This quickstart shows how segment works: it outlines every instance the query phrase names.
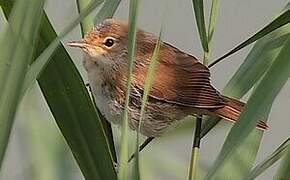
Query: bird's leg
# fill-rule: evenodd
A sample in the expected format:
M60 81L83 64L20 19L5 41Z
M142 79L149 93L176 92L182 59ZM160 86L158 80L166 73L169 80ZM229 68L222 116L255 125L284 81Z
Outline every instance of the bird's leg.
M148 137L142 144L139 148L139 152L140 152L155 138L153 137ZM128 163L135 157L135 153L133 153L130 158L129 157Z

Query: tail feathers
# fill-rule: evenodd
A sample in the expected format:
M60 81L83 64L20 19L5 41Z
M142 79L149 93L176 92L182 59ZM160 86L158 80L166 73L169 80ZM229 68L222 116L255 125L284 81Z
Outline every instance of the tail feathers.
M216 114L222 118L233 122L237 121L242 111L245 104L242 102L235 99L224 96L223 95L224 101L225 99L226 104L223 108L215 109L214 112ZM268 129L268 127L266 123L262 121L258 121L256 127L257 129L264 130Z

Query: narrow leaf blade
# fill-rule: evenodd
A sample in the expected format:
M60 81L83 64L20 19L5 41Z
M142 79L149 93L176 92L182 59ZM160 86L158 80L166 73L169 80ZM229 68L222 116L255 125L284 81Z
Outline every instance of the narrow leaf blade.
M219 58L210 64L209 67L211 67L213 66L227 57L233 54L243 48L261 38L275 30L289 23L290 21L290 11L289 9L285 11L273 21L262 29L256 33L248 39L237 46L229 52Z
M205 23L204 14L203 0L192 0L193 7L196 19L196 21L200 38L202 45L203 48L205 52L208 52L208 41L207 36Z
M127 178L128 164L128 126L129 128L128 121L128 114L130 98L131 91L132 75L133 68L135 59L136 37L137 29L137 20L138 14L139 0L130 0L129 15L129 21L128 42L128 75L127 88L125 104L122 127L121 143L120 156L120 168L118 176L118 179L122 180L126 180L128 177Z
M288 61L290 44L290 38L288 38L282 48L279 54L257 87L251 96L242 113L238 121L231 130L216 161L215 162L208 175L207 178L212 178L226 165L232 154L236 152L240 146L245 140L255 127L258 120L265 119L265 116L275 98L283 86L287 81L290 75L290 61ZM265 90L267 90L267 97L264 96Z

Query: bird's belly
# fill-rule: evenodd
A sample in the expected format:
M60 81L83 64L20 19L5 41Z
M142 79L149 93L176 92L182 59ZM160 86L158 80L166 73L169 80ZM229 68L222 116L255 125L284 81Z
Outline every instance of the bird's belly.
M112 99L111 97L107 96L108 95L104 93L99 91L100 90L93 90L93 94L96 102L96 104L100 111L105 117L108 121L119 124L121 124L121 121L122 109L120 104Z
M121 124L122 109L121 105L117 101L112 98L111 92L108 86L106 86L106 82L105 84L102 77L102 74L98 73L98 71L94 71L96 72L92 72L88 73L89 83L92 90L93 95L95 99L96 104L102 115L104 115L107 120L114 123Z
M141 132L142 134L149 137L154 137L162 135L166 130L174 121L182 119L185 115L173 105L156 101L148 103L148 108L147 106L145 113L143 121L142 119ZM122 124L123 114L124 105L117 102L113 97L110 87L106 85L103 80L102 72L95 70L89 72L88 76L91 88L98 108L108 121L119 124ZM129 109L128 116L129 114L128 122L131 129L136 130L138 127L138 123L140 119L140 104L131 103ZM136 100L140 102L140 99Z

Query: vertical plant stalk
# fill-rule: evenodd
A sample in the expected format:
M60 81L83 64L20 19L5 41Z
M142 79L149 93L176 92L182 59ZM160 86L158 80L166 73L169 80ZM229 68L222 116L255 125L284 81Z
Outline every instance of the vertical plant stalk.
M196 120L195 130L193 144L191 156L191 158L189 170L189 174L188 179L191 180L195 180L197 176L197 171L199 155L200 142L201 138L200 133L201 132L202 116L201 117L197 117Z
M117 159L114 142L112 129L111 126L111 125L100 112L97 106L96 105L95 99L91 90L91 87L89 86L90 91L93 104L96 109L96 111L98 114L101 121L102 128L104 131L108 145L111 155L113 159L114 163L117 163ZM81 29L82 37L84 37L85 33L87 33L94 25L94 20L93 16L89 15L88 16L84 18L81 22ZM76 0L78 12L80 13L81 11L87 7L87 6L92 0ZM101 4L104 0L94 0Z
M133 67L135 58L136 40L137 25L138 7L139 1L137 0L130 0L129 15L129 22L128 43L128 71L127 90L125 104L123 115L122 133L121 138L120 162L120 165L118 177L119 180L125 180L127 179L128 159L128 113L130 98L131 91L132 75Z
M206 67L208 65L208 61L210 54L210 43L212 39L216 23L218 11L218 0L212 0L210 15L209 19L208 32L206 30L206 25L204 15L203 1L201 0L192 0L194 11L195 13L198 30L204 53L203 54L203 63ZM199 115L196 119L195 130L191 155L191 159L190 163L188 179L192 180L196 179L197 175L197 171L199 155L199 151L201 138L201 133L202 123L203 117Z

